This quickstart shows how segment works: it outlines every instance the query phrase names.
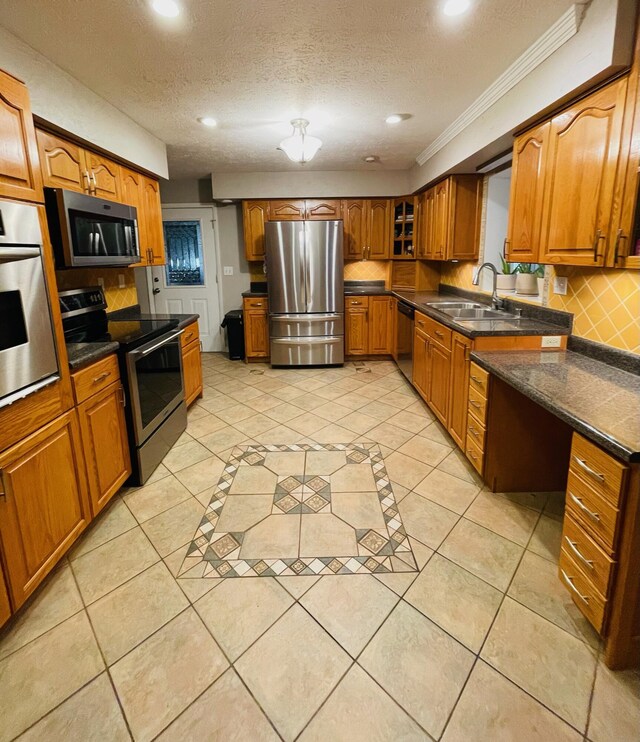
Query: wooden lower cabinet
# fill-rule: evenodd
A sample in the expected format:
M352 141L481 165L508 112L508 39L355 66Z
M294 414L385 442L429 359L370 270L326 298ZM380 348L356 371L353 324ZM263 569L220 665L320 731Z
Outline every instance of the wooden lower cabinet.
M347 308L345 312L345 356L369 355L369 332L368 307L362 308Z
M245 346L245 359L248 363L253 360L262 361L269 358L270 350L268 311L268 303L266 298L246 297L243 302L243 311Z
M77 408L87 473L89 494L94 517L110 500L130 476L131 468L128 439L124 411L125 396L121 383L117 381L84 402Z
M188 407L199 397L202 396L203 388L201 351L199 339L191 342L182 348L182 355L185 395L185 400Z
M431 342L429 350L429 402L432 410L442 424L448 427L450 390L449 390L451 367L451 351L435 342Z
M12 611L7 587L2 570L0 568L0 627L10 618Z
M17 609L51 570L87 525L91 517L81 439L76 410L70 410L0 455L0 483L4 493L0 500L0 535L9 590L13 609Z
M429 400L428 399L427 370L428 354L428 348L429 338L425 333L416 327L414 331L413 356L412 382L425 401Z
M467 410L469 379L469 354L472 347L473 341L458 333L453 333L452 342L449 396L450 402L448 421L448 429L451 436L460 447L464 449L467 433Z
M345 297L345 356L389 355L393 352L394 340L394 301L392 297L385 295L379 295Z
M369 296L369 354L390 354L392 350L393 341L392 334L393 320L392 297L386 296Z

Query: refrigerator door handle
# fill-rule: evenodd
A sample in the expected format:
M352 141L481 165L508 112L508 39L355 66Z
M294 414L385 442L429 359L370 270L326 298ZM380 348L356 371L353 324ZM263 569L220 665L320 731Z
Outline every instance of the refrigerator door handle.
M306 312L310 312L310 295L311 291L310 282L310 277L308 247L307 228L307 224L306 220L303 224L303 234L304 256L304 275L305 297L305 306Z

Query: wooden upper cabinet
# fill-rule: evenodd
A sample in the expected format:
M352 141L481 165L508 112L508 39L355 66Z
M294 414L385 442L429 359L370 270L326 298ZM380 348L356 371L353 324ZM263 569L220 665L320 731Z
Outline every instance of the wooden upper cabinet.
M390 258L391 229L392 209L392 201L388 199L372 199L367 202L367 259L374 259L381 260Z
M47 132L37 129L36 135L44 185L48 187L60 188L87 193L90 185L89 174L85 164L84 152L79 146Z
M90 174L91 182L91 194L100 198L111 200L120 200L120 173L119 166L110 160L100 155L85 150L85 161Z
M449 178L434 187L433 226L433 248L430 252L433 257L441 260L445 259L448 247L449 238L448 231L449 209Z
M86 488L86 477L76 413L72 409L0 455L1 484L4 494L0 501L0 533L7 579L14 609L18 608L51 570L91 520Z
M243 211L243 229L245 248L245 256L248 261L255 261L264 260L265 254L265 224L269 217L269 201L243 201L242 205Z
M417 257L425 259L435 259L436 255L435 232L435 188L431 188L422 195L422 201L420 225L420 235L418 245Z
M122 166L120 168L120 180L121 198L122 202L136 208L137 215L138 237L138 248L142 259L132 267L145 266L149 264L149 254L147 248L142 246L147 245L145 209L143 203L143 186L144 176L136 171L132 171Z
M510 196L508 230L505 245L505 259L509 262L537 262L539 256L540 230L542 218L545 167L551 122L547 122L517 137L514 143Z
M366 237L366 202L360 198L356 200L343 200L344 239L344 255L345 259L359 259L363 257Z
M28 92L26 86L5 72L0 71L0 196L37 202L43 202L42 181L39 164L38 151L32 117Z
M274 200L270 202L269 211L269 219L273 221L296 221L305 219L305 200Z
M613 209L621 187L616 181L619 159L627 79L621 78L583 99L552 119L549 135L549 150L546 167L540 254L540 262L591 266L604 265L609 244Z
M342 219L341 200L321 200L317 199L313 200L305 200L305 218L308 220L338 220Z
M161 265L165 263L164 237L159 182L143 175L142 184L142 194L141 203L145 224L143 232L144 242L141 237L141 255L143 250L148 254L148 262L152 265Z

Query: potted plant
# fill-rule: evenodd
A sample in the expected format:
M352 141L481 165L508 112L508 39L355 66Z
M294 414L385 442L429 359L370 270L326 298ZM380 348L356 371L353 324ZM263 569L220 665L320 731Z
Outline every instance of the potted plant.
M500 256L502 273L497 275L497 289L505 291L513 291L516 287L516 277L517 267L510 263L506 262L503 256Z
M516 293L523 295L534 295L538 294L538 284L537 280L541 266L535 264L519 263L517 269L516 286Z

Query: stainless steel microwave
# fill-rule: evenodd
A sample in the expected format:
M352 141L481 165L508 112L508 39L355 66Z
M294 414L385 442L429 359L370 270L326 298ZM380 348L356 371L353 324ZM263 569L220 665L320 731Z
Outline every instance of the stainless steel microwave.
M140 261L139 251L136 207L130 206L67 190L45 188L45 201L49 230L58 267L126 266Z

